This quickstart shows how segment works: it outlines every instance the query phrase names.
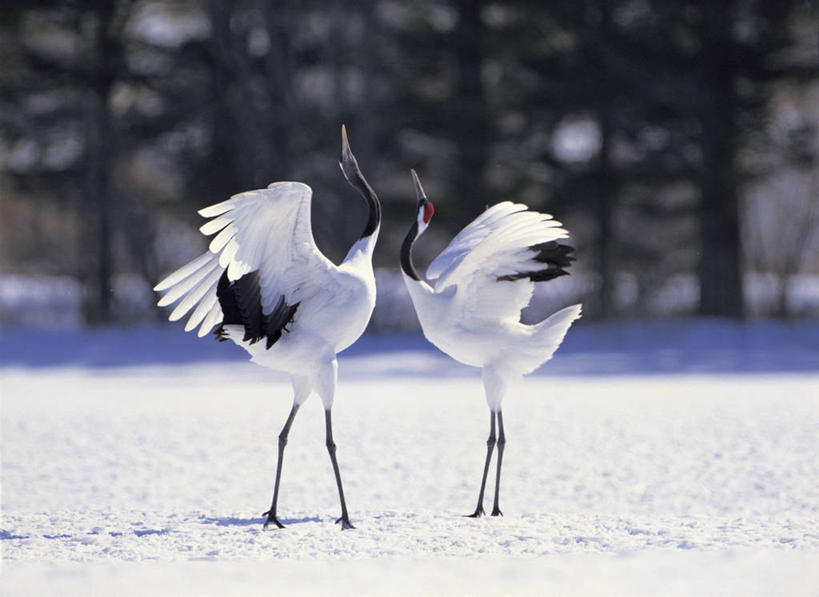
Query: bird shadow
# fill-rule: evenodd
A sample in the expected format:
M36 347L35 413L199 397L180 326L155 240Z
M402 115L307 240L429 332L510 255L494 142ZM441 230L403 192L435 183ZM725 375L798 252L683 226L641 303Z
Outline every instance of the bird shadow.
M263 526L266 518L260 517L249 518L227 517L200 516L200 521L205 524L211 524L216 526L233 527ZM299 518L279 518L280 522L286 526L290 524L306 523L311 522L322 522L321 518L317 516L308 516Z

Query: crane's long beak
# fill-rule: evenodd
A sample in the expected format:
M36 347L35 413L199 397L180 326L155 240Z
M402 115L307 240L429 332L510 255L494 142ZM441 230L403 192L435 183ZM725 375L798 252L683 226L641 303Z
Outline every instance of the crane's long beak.
M415 170L411 168L411 174L412 176L417 198L420 202L421 199L426 199L425 193L419 178Z
M357 161L350 147L346 130L346 126L342 124L341 132L342 136L342 144L341 157L339 162L343 173L348 181L352 181L356 176L357 173L361 177Z
M346 129L346 125L342 124L341 130L342 138L342 157L347 156L351 156L352 154L349 143Z

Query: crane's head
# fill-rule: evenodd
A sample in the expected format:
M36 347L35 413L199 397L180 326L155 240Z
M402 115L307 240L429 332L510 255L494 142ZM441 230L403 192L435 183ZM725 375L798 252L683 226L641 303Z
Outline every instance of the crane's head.
M369 207L369 217L361 238L372 236L380 229L381 213L380 203L375 192L363 176L356 159L350 147L347 135L346 127L342 123L342 148L339 163L343 174L348 183L356 189L366 201Z
M416 191L417 201L417 223L418 227L416 237L423 233L428 226L434 213L434 206L427 198L416 171L412 168L411 173Z

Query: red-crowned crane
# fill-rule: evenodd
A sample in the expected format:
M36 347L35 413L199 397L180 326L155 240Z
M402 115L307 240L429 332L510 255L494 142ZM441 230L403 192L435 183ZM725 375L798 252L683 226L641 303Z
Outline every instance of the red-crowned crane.
M263 526L284 528L276 514L284 451L291 426L300 407L314 391L321 398L325 411L326 446L331 460L340 499L342 529L354 528L348 516L332 432L331 413L337 380L337 353L352 345L365 330L374 308L377 293L371 260L380 229L381 211L379 200L361 172L348 143L346 130L342 125L342 149L340 165L346 180L362 195L370 211L363 231L340 265L335 265L320 252L314 241L311 224L311 187L299 182L276 182L263 189L240 193L223 202L201 209L198 214L211 219L199 229L206 235L215 234L208 251L164 279L153 289L165 293L158 305L165 306L180 301L169 317L173 322L193 310L185 327L186 332L199 326L198 335L203 337L215 327L214 334L220 340L230 340L248 351L253 362L290 375L293 389L293 405L278 439L278 455L272 503Z
M527 325L520 322L521 311L531 300L535 282L544 282L566 274L571 261L573 248L559 242L569 234L551 215L528 210L526 205L504 201L489 208L458 233L445 249L428 265L427 276L434 286L423 280L415 269L412 258L412 246L428 226L434 212L433 205L427 198L417 175L413 169L412 174L417 197L416 218L404 240L401 250L401 264L404 280L426 338L439 349L462 363L481 368L486 400L490 410L490 432L477 506L471 517L484 515L483 501L486 482L494 447L498 449L493 516L502 515L499 505L499 491L503 454L506 441L501 406L504 395L510 383L533 371L552 357L573 321L581 316L581 304L573 305L560 310L536 325Z

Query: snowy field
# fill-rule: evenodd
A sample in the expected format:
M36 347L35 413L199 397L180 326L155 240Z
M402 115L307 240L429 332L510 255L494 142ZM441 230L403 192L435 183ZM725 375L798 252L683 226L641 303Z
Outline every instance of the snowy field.
M192 340L177 329L58 333L2 329L2 595L451 595L819 595L819 325L722 327L713 323L680 328L580 326L552 362L520 384L505 402L506 448L501 504L505 517L474 520L462 516L475 508L489 419L477 370L459 366L415 338L366 338L342 357L334 418L338 454L354 531L341 532L333 522L340 510L324 441L321 403L313 397L298 414L287 449L279 507L285 530L262 531L262 515L272 495L277 435L290 407L290 385L221 344Z

